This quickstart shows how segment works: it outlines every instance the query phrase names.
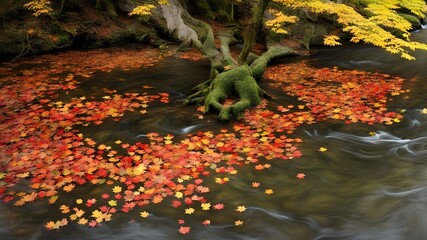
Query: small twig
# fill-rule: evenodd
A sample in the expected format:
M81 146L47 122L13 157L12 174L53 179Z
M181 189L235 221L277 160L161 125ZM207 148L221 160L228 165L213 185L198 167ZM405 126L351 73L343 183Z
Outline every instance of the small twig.
M23 48L20 54L13 59L12 61L14 61L21 57L25 55L31 50L31 46L29 38L29 34L27 32L26 37L27 43L27 47L26 49L23 43Z

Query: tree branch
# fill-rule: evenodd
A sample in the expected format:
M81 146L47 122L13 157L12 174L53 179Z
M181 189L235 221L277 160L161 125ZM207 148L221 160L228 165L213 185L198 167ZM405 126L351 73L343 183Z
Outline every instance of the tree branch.
M261 78L267 66L270 61L276 58L293 55L301 55L301 54L291 48L279 45L273 45L269 46L270 45L267 46L268 50L265 52L250 65L251 68L253 73L253 77L257 80Z
M225 65L229 66L233 66L233 67L237 65L237 62L232 58L230 50L229 45L238 41L235 39L234 35L237 31L237 27L229 27L219 33L219 38L221 43L220 47L220 51L224 59L225 63Z

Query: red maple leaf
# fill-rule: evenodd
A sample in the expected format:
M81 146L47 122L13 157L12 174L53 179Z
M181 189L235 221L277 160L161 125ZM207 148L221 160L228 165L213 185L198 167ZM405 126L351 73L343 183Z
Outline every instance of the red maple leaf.
M299 173L295 176L299 179L304 179L306 175L303 173Z
M179 228L179 232L184 235L190 233L191 228L187 226L188 227L182 226Z
M224 204L222 204L218 203L214 205L213 208L213 209L218 210L222 210L224 208Z

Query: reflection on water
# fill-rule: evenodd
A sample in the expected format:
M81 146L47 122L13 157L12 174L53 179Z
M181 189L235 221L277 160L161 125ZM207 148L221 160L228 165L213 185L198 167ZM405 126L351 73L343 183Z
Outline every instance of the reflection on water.
M318 66L337 66L342 68L379 71L417 79L407 81L406 88L411 90L407 97L397 100L389 107L404 109L405 120L392 126L333 123L321 123L300 128L295 135L305 140L302 146L303 157L295 160L271 162L273 167L260 173L249 167L243 167L235 178L225 187L212 184L210 199L214 202L244 203L248 210L238 217L244 219L244 226L237 228L233 224L237 217L235 211L229 210L212 217L212 224L208 227L197 225L203 216L196 215L184 220L189 225L194 224L191 235L185 239L282 239L303 240L307 239L408 240L427 239L427 130L427 116L421 113L427 102L427 85L423 83L427 75L427 69L423 67L427 60L427 53L416 53L416 62L408 62L396 56L391 56L376 48L350 45L339 49L319 49L313 59L312 64ZM173 239L182 237L177 231L177 222L173 217L175 209L151 206L149 219L141 221L137 213L130 217L139 221L130 221L128 215L116 218L100 227L92 228L71 223L59 231L46 231L42 225L55 214L49 211L50 206L40 201L17 208L0 204L0 239L40 239L45 240L106 239ZM214 130L231 126L226 123L218 123L213 115L208 115L201 119L195 117L196 112L193 107L153 104L142 119L139 114L127 113L120 122L107 121L96 129L81 129L86 136L108 144L120 139L130 142L143 141L147 132L155 131L161 134L174 134L178 138L192 132ZM98 90L106 86L121 92L138 89L145 85L153 86L153 91L161 90L171 93L171 103L189 94L189 89L208 75L208 69L205 63L195 63L182 60L169 59L158 66L137 72L115 72L95 75L91 83L83 83L83 87L76 94L81 96L101 94ZM268 196L254 193L255 189L247 186L251 181L259 181L267 188L275 189L275 194ZM308 176L303 180L297 180L294 175L302 171ZM427 36L425 30L414 35L419 41ZM284 105L288 99L282 97L275 100ZM326 146L329 151L322 153L316 150ZM86 189L88 195L96 189ZM264 86L270 93L275 91Z

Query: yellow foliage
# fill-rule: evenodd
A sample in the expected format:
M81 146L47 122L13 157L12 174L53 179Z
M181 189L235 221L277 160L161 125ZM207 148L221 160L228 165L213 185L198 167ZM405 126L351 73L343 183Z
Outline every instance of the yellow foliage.
M143 16L147 16L151 14L151 10L156 6L152 4L143 4L145 5L138 6L133 9L132 12L129 13L129 16L136 15Z
M324 44L328 46L334 46L341 45L341 43L337 41L340 39L338 36L333 35L329 35L324 38Z
M391 5L389 9L386 5L382 4L369 4L365 9L373 14L373 16L367 19L373 22L374 22L378 25L380 25L389 28L394 28L403 32L408 32L411 28L412 27L411 23L399 15L397 13ZM398 6L393 6L396 7Z
M167 5L168 4L168 0L158 0L158 2L157 0L158 4L163 5Z
M415 0L399 0L399 4L401 7L406 9L410 11L417 16L421 18L424 18L427 10L427 6L425 1Z
M284 28L284 24L289 23L295 23L298 19L296 16L292 16L286 15L279 11L275 10L270 10L270 11L275 17L274 19L266 21L265 24L266 27L277 33L284 34L285 34L289 32Z
M41 15L50 15L51 11L52 13L51 2L47 0L33 0L23 5L27 8L27 9L33 12L33 15L37 17Z
M129 16L135 15L140 16L147 16L151 14L151 10L155 8L155 5L153 4L147 4L149 3L135 7L129 14ZM166 5L168 4L168 0L157 0L157 3L160 5Z
M411 41L409 31L411 27L409 22L397 14L396 9L401 8L405 8L419 16L423 16L427 10L425 2L421 0L360 0L366 6L365 10L370 12L373 16L367 17L363 16L351 6L330 1L314 0L310 1L306 0L299 1L293 0L272 0L281 4L285 7L296 9L302 8L317 14L332 15L341 26L343 31L352 34L351 42L364 42L382 48L391 53L398 54L403 58L410 60L414 59L410 52L418 49L423 50L427 50L427 44ZM327 36L325 39L325 44L333 45L339 43L333 38ZM402 36L400 39L391 33L396 30L400 31Z

